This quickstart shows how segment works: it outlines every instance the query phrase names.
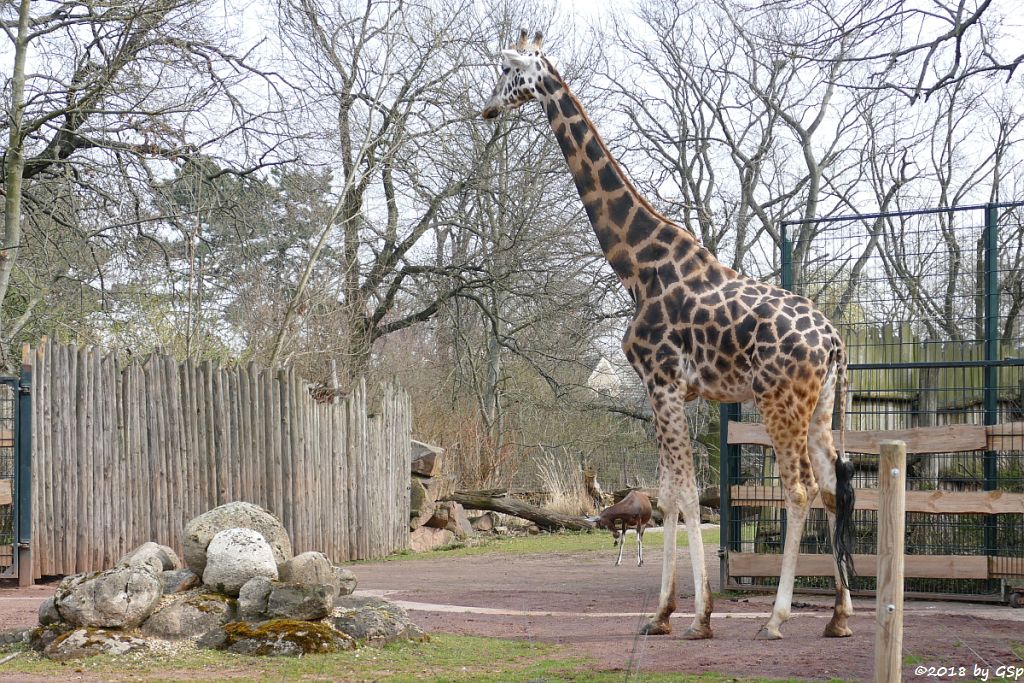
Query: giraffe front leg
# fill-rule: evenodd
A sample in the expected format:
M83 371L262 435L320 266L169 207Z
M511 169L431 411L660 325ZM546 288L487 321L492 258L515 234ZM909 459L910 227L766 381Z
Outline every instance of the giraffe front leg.
M657 611L653 618L641 629L641 634L652 635L665 635L671 633L670 617L676 607L675 586L676 557L676 530L678 515L678 508L674 502L663 502L659 501L664 520L664 529L663 560L660 597Z
M696 483L694 479L691 493L688 486L684 504L684 518L687 531L695 590L694 600L695 610L693 622L682 637L691 640L708 639L713 637L710 621L713 605L713 600L706 568L703 541L700 528L699 496L696 491Z

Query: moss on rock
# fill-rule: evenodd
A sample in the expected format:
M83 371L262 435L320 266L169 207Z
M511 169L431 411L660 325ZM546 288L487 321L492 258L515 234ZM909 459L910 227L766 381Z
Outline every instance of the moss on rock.
M322 654L345 650L354 649L355 643L353 639L337 631L327 624L289 619L275 619L255 624L244 622L232 622L222 627L225 638L220 647L229 651L241 654L266 656L279 655Z

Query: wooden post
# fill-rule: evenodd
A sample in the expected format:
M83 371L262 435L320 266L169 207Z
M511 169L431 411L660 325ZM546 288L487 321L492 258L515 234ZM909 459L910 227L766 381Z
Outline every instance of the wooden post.
M904 538L905 528L906 446L903 441L881 441L880 447L879 482L878 543L876 609L875 670L874 680L878 683L901 682L903 621Z

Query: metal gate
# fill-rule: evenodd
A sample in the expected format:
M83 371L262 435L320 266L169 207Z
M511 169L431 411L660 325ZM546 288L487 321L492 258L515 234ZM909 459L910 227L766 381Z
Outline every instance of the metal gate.
M908 462L908 495L918 502L907 513L907 552L918 573L907 573L908 593L998 600L1024 577L1024 347L1022 271L1024 266L1024 204L1008 203L818 219L782 225L781 285L816 301L839 327L848 349L850 390L847 429L884 438L895 431L918 442L919 450ZM765 569L775 567L785 538L785 513L774 455L753 424L761 420L752 406L722 405L722 588L770 586L778 579ZM877 481L877 452L853 451L856 487L862 491L854 517L857 534L856 553L868 556L875 548ZM824 511L812 508L800 547L806 571L798 564L798 587L824 589L832 583ZM871 592L875 579L862 575L853 587Z
M30 546L31 526L31 400L30 392L31 368L25 365L20 376L0 376L0 578L18 578L23 585L32 581Z

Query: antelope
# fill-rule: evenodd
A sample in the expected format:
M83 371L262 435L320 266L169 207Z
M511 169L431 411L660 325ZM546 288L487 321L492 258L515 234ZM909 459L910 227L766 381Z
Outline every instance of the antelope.
M635 527L638 541L638 566L643 566L643 550L642 541L644 531L650 520L652 513L652 506L648 495L641 491L633 490L620 502L605 509L599 515L587 518L597 527L610 530L613 535L613 548L616 543L619 547L618 559L615 564L619 566L622 560L626 528ZM616 522L621 523L621 530L616 526Z

